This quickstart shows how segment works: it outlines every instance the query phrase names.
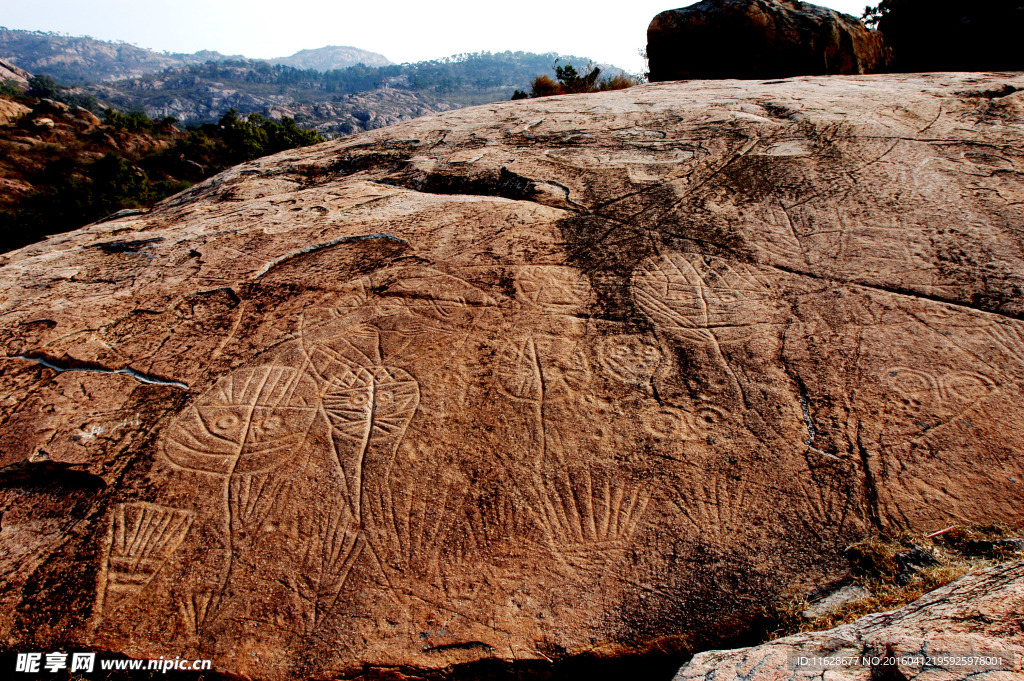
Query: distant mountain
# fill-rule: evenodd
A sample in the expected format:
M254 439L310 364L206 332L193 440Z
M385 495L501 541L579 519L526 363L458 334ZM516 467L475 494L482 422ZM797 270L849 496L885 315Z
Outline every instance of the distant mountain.
M290 56L265 60L272 64L288 66L300 69L310 69L322 72L354 66L360 63L370 67L385 66L392 64L384 55L348 46L327 46L316 49L304 49Z
M158 52L126 43L99 40L89 37L70 36L47 32L18 30L0 27L0 57L32 73L44 73L65 84L72 85L137 77L171 67L240 58L205 50L191 54Z
M204 63L246 59L240 55L224 55L216 51L204 50L189 54L159 52L122 42L104 41L85 36L69 36L48 32L17 30L0 27L0 57L32 73L44 73L65 84L74 85L135 78L172 68ZM373 67L386 66L392 63L383 55L349 46L327 46L322 48L302 50L290 56L265 60L271 64L323 71L347 68L361 63Z

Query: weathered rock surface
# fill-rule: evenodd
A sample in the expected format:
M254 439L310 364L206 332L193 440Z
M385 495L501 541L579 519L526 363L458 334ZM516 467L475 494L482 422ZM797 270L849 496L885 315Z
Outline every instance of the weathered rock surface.
M12 82L19 87L27 87L28 83L28 79L32 74L20 68L9 61L0 58L0 81Z
M639 651L656 644L703 648L744 628L763 605L839 577L845 546L886 526L932 531L955 522L1020 520L1024 418L1018 402L1024 380L1024 183L1024 92L1024 78L941 74L650 85L617 92L499 104L453 112L242 165L165 202L149 213L110 220L0 256L0 546L0 633L10 646L87 645L140 657L211 657L218 670L269 679L343 676L373 665L437 668L487 657L524 660Z
M882 71L888 66L889 54L879 34L869 30L856 18L819 6L797 0L704 0L691 6L662 12L653 19L648 29L647 51L651 81L709 78L778 78L801 75L860 74Z
M1012 681L1022 678L1024 654L1024 562L1016 561L973 573L898 610L870 615L848 624L827 631L790 636L760 646L728 651L711 651L699 654L676 675L676 681L773 681L820 678L830 681L866 681L870 679L901 679L925 681L956 681L969 678L990 681Z
M0 125L7 125L15 122L32 111L29 107L14 101L7 99L0 99Z

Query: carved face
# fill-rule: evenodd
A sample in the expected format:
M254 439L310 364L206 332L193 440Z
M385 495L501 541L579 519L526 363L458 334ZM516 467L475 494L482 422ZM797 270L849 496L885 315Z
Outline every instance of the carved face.
M272 366L239 370L220 380L215 386L181 414L170 427L164 450L169 459L175 464L192 470L224 474L260 472L279 465L289 458L291 452L302 445L315 415L316 387L311 378L294 369Z
M742 263L730 262L723 259L692 254L671 253L647 262L633 278L634 296L640 308L664 331L681 339L698 342L733 342L742 341L764 331L775 321L776 305L768 282L753 268Z
M373 436L384 436L404 432L419 403L419 391L417 382L404 370L392 367L380 367L364 368L353 371L341 365L334 365L325 377L331 383L323 399L324 407L332 426L342 434L352 438L363 439Z

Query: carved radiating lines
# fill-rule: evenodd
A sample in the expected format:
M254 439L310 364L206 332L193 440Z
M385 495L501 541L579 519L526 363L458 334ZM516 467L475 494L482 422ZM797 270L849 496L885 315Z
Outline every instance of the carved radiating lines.
M403 480L390 479L387 484L380 487L378 494L368 495L364 518L364 526L371 545L383 569L394 574L437 582L440 574L442 552L451 547L453 529L457 518L461 517L467 493L463 482L446 478L439 470L425 477L426 484L416 484Z
M344 587L349 575L365 546L365 540L347 508L342 507L330 511L325 521L303 536L299 574L295 575L297 590L305 611L304 629L308 633L314 631L331 612Z
M709 475L696 476L687 487L679 490L679 494L672 502L681 512L682 517L693 532L710 542L725 546L737 545L749 531L750 519L771 516L761 489L756 482L720 475Z
M682 340L700 343L716 341L722 343L743 341L762 332L774 321L775 308L769 281L754 267L716 257L673 252L647 261L633 276L633 295L638 305L663 331Z
M183 541L193 523L193 513L147 503L137 503L115 505L110 535L111 540L107 561L105 592L103 598L105 606L111 609L136 596L153 578Z
M610 472L585 466L562 469L553 475L537 474L525 491L538 517L538 521L545 533L558 546L594 543L624 543L632 537L645 513L651 497L651 486L624 479Z

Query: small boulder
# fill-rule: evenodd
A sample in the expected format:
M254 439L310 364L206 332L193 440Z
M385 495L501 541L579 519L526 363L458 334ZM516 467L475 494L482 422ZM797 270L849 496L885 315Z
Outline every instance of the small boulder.
M91 127L99 126L101 124L101 120L93 113L87 109L77 106L72 109L72 113L75 118Z
M847 585L826 595L818 600L812 601L809 605L801 614L806 620L813 620L827 615L834 610L847 603L868 598L872 595L867 589L859 585Z
M910 549L896 554L894 559L898 570L895 582L899 585L907 585L917 573L925 569L941 564L931 553L922 547L915 546Z
M70 108L67 104L48 98L41 98L34 110L41 111L59 113L67 112Z
M743 79L779 78L802 75L857 74L884 71L888 64L888 53L879 34L868 29L854 17L798 0L705 0L688 7L666 11L657 15L648 28L648 52L651 81L736 78Z

